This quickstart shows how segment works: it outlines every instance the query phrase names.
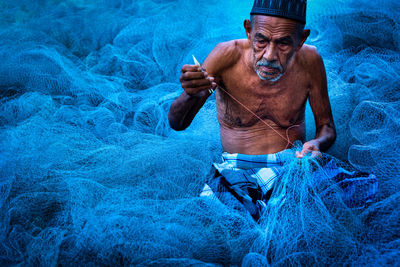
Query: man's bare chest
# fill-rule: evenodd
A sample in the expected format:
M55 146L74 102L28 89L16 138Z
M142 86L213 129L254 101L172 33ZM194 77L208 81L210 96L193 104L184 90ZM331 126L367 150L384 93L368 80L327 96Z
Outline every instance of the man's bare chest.
M263 120L272 121L276 126L284 128L289 127L304 120L304 112L308 94L307 84L300 79L295 79L292 77L286 77L286 80L274 86L266 86L256 79L245 79L237 73L230 75L221 82L222 89L218 90L217 95L217 109L219 121L231 127L251 127L259 123L261 118Z

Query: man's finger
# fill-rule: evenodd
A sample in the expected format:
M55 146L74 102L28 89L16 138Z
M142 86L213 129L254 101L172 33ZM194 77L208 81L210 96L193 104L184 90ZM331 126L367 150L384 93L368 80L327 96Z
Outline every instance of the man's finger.
M207 86L211 87L211 83L214 81L211 79L200 79L196 80L185 81L182 83L182 87L185 88L194 88L203 86Z
M181 75L181 81L185 81L197 79L203 79L208 77L208 74L205 72L186 72Z
M189 65L187 64L183 66L181 70L181 73L192 72L202 72L202 68L200 66L194 65Z
M303 158L304 156L304 155L303 151L300 152L296 151L296 156L299 158Z
M185 91L190 95L196 94L199 93L199 92L205 90L203 91L210 89L210 86L201 86L203 87L190 88L186 88Z
M307 155L307 154L312 152L313 151L308 148L304 148L304 146L302 150L299 154L298 152L298 158L302 158Z

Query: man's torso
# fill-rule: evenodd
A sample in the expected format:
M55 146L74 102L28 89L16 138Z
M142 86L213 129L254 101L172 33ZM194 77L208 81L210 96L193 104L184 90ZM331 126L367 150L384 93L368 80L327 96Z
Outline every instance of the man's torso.
M312 47L306 45L295 54L286 73L278 82L272 84L261 80L248 63L249 56L251 49L247 40L236 40L236 47L238 55L236 62L222 72L216 79L220 86L264 121L262 121L250 112L221 89L217 90L217 115L221 132L221 140L224 151L229 153L258 154L274 153L291 146L288 141L305 140L305 107L312 81L308 65L313 63L307 58L313 51Z

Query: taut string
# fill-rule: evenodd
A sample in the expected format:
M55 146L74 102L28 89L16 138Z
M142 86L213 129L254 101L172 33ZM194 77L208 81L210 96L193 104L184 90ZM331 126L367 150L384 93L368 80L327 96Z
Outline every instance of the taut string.
M251 110L237 99L231 94L229 92L219 85L218 86L219 90L220 89L228 95L234 100L248 111L253 115L260 121L270 128L283 139L287 141L288 142L285 148L286 149L290 143L292 146L293 144L290 140L288 134L289 129L293 127L300 126L298 125L294 125L286 129L286 138L280 133L265 121L261 118L254 112Z
M286 138L282 135L270 125L261 118L254 112L251 110L237 99L221 86L217 84L218 88L220 89L228 95L235 101L243 107L253 115L259 120L264 123L264 124L270 128L283 139L287 141L288 142L285 148L286 149L289 145L289 144L293 145L294 144L290 141L288 133L289 129L293 127L300 126L298 125L294 125L287 128L286 133ZM202 66L193 55L192 55L195 65L202 67ZM211 94L215 91L213 89L209 89L210 94Z

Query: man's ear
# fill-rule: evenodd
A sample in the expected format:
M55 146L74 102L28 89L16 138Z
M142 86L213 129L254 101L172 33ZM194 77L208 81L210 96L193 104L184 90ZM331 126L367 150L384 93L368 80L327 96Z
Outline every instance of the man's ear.
M296 52L299 51L309 36L310 34L310 30L308 29L304 29L306 30L302 30L304 31L302 32L300 41L296 49Z
M250 20L246 19L244 21L244 26L248 40L250 40L251 28L251 24Z

